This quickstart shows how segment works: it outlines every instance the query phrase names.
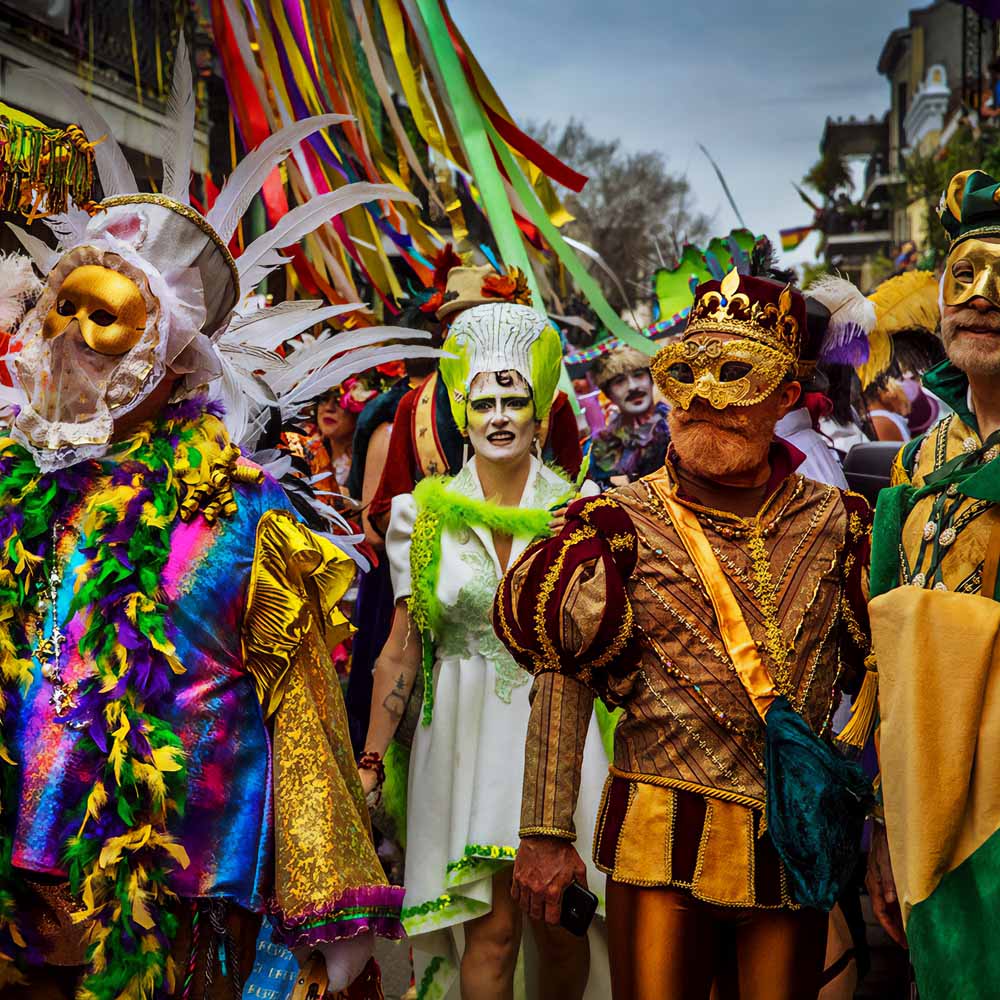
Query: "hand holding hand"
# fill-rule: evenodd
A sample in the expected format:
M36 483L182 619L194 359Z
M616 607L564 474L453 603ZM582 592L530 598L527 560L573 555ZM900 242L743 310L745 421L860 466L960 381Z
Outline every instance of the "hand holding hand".
M584 863L572 842L557 837L531 836L521 840L515 864L511 894L531 918L538 920L544 919L548 924L559 925L562 895L571 882L576 881L586 888L586 869Z

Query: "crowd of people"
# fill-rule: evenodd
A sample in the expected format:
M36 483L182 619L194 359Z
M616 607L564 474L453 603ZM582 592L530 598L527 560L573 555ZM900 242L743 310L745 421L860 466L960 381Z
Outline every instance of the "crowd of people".
M991 931L1000 903L994 653L1000 618L1000 183L979 169L960 172L945 191L940 215L952 247L940 275L901 275L868 296L835 276L802 290L762 246L723 276L697 285L681 331L647 349L611 342L566 394L563 339L519 272L441 252L431 286L411 297L395 329L289 342L316 323L315 301L254 310L247 292L284 259L270 232L234 261L228 243L263 179L322 118L296 123L250 154L204 215L187 198L190 144L171 150L162 193L141 193L112 135L94 145L104 201L51 213L56 249L18 229L30 257L0 260L0 319L11 344L0 453L0 994L13 1000L220 1000L300 966L285 992L363 1000L383 997L374 940L407 937L416 1000L747 998L794 1000L850 997L867 961L861 881L875 918L908 957L921 998L986 997L1000 977ZM861 453L885 458L861 494L848 487Z

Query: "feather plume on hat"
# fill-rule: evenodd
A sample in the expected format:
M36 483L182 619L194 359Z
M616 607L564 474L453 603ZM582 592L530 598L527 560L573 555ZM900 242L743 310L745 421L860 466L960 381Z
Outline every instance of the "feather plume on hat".
M35 274L29 258L18 253L0 254L0 332L8 333L13 331L31 300L41 291L42 284Z
M938 281L931 272L912 271L900 274L885 281L868 297L875 311L876 323L870 337L871 350L868 360L857 369L863 388L878 380L890 367L897 352L896 339L918 330L930 336L934 337L940 320L939 291Z
M806 296L821 303L830 312L830 320L819 353L819 361L856 367L867 362L870 352L870 334L876 323L876 314L874 306L854 284L844 278L826 274L805 290Z

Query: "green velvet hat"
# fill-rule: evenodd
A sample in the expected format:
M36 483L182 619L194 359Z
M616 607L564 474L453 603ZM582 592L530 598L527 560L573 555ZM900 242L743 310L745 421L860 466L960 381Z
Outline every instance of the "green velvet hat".
M939 211L942 224L950 236L952 247L969 238L1000 237L1000 183L987 173L975 169L960 172L953 177L942 195Z

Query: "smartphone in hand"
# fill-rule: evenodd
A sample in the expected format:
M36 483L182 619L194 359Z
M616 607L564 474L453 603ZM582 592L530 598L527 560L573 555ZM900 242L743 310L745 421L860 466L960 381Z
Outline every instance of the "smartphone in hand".
M561 904L560 926L575 935L582 937L586 934L598 906L598 897L580 884L574 881L564 891Z

